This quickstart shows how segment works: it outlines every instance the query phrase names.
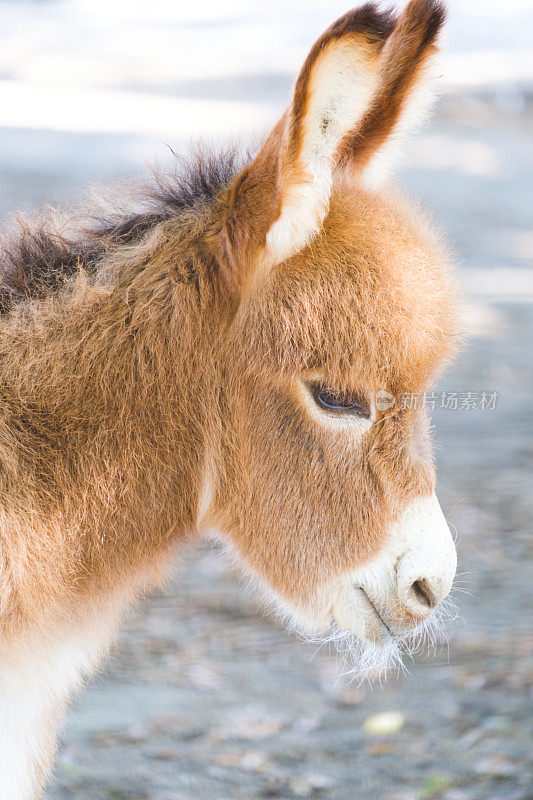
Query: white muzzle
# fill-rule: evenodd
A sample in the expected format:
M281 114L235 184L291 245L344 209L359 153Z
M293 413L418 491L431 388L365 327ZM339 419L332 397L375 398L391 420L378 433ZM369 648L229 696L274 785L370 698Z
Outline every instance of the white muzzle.
M403 636L421 625L450 591L456 573L457 563L456 549L449 529L435 494L415 500L392 527L387 545L376 558L344 576L340 591L333 604L332 613L339 627L376 644L384 642L391 636Z

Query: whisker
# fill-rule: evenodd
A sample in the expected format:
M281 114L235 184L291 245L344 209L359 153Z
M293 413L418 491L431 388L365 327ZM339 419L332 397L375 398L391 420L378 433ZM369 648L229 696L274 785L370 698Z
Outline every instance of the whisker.
M453 598L449 596L435 610L425 622L403 636L389 636L383 645L377 645L370 641L361 639L351 632L342 630L334 622L325 635L305 637L306 641L318 646L312 657L326 644L334 646L341 664L339 677L347 679L349 684L356 683L360 687L366 684L371 688L376 681L382 686L386 683L391 672L406 676L410 674L405 660L413 661L416 654L423 651L428 651L436 657L439 647L446 647L448 664L450 659L449 638L445 628L462 619Z

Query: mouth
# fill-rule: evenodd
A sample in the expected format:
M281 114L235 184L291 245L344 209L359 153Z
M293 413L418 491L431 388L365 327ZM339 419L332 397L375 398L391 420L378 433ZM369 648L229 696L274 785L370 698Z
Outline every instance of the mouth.
M398 672L405 670L404 660L426 649L436 652L438 646L447 640L446 629L457 617L455 606L452 600L445 601L421 624L399 632L390 627L390 621L383 613L360 584L351 584L337 598L332 608L333 626L327 634L311 638L311 642L320 646L332 643L342 660L343 670L342 675L350 681L354 680L358 682L382 680L391 670Z
M337 597L331 609L332 616L338 628L356 636L363 641L367 641L378 647L383 647L396 637L378 609L365 590L358 584L345 585Z
M395 638L396 634L395 635L389 626L385 621L382 615L375 604L362 586L358 586L354 585L353 588L361 592L377 617L378 619L385 629L389 636Z
M393 616L382 604L378 603L360 583L353 582L345 585L343 589L337 597L331 609L331 615L338 628L356 636L362 640L368 642L377 647L389 647L392 642L402 642L417 636L421 630L427 626L431 627L435 615L431 614L425 621L409 619L405 616L396 618L397 609Z

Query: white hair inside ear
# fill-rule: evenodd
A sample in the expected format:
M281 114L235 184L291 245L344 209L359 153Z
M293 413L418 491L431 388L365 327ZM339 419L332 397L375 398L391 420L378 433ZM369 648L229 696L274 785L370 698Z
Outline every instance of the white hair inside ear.
M394 130L370 160L362 172L360 178L361 183L365 188L378 189L387 184L395 170L399 165L405 152L405 140L418 128L427 123L439 94L439 77L442 73L441 69L442 61L439 51L435 51L424 67L422 75L413 87Z
M333 178L333 156L344 134L356 125L365 111L376 87L378 54L375 46L359 35L347 37L348 41L334 41L326 47L313 66L307 88L308 104L302 127L301 144L295 163L286 168L282 177L285 184L282 190L282 212L268 232L266 240L268 253L273 263L278 263L304 247L318 231L328 210ZM293 104L289 118L290 125L296 111Z

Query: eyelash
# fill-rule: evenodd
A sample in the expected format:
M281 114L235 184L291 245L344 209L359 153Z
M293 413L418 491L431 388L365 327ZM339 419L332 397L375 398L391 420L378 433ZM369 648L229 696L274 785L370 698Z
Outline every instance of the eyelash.
M309 383L308 387L314 401L320 408L329 413L339 415L353 415L366 419L370 419L371 415L371 411L369 403L362 397L353 393L343 390L339 390L317 383Z

